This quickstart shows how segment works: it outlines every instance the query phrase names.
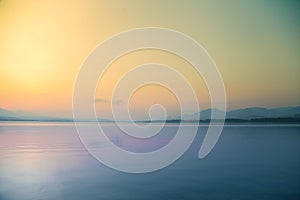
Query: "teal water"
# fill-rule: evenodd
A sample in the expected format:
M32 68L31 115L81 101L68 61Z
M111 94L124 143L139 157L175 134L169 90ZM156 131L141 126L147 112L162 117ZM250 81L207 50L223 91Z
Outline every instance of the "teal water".
M178 160L167 168L155 172L143 174L128 174L116 171L102 165L87 152L79 140L75 127L72 123L40 123L30 122L24 123L0 122L0 200L31 199L35 200L46 199L92 199L173 199L242 199L300 199L300 125L226 125L219 141L211 153L205 159L199 160L197 156L207 126L200 127L196 138L189 150ZM156 149L168 143L177 129L176 125L168 125L157 138L147 142L134 143L126 138L111 124L106 124L107 129L110 133L112 139L121 146L133 151L142 152Z

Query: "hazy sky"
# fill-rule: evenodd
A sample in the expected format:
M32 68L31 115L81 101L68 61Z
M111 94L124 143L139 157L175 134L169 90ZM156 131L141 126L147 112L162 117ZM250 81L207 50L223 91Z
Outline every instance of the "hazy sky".
M217 1L159 1L124 0L116 1L84 1L38 0L34 1L12 0L1 0L0 5L0 107L13 110L20 109L49 115L68 116L72 113L72 94L74 82L81 64L94 47L112 35L133 28L153 26L174 29L190 36L205 47L216 63L223 77L227 94L229 109L256 106L272 107L294 105L299 105L300 101L300 19L300 3L296 1L257 0L245 1L241 0ZM150 50L142 52L135 52L121 58L113 64L102 81L106 91L100 94L97 91L96 96L99 100L95 105L102 115L106 116L111 90L118 78L133 66L147 62L153 61L172 65L188 77L197 92L197 96L203 108L209 107L209 98L203 81L195 75L189 64L173 55L163 52ZM138 112L159 101L176 110L177 101L168 90L154 86L147 86L136 92L132 99L132 109Z

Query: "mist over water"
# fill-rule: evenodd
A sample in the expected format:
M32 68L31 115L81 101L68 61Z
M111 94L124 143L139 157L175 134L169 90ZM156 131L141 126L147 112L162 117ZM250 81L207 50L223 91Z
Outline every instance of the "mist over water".
M177 161L163 170L144 174L129 174L116 171L101 164L88 153L80 141L73 123L11 122L0 122L0 199L102 199L254 199L300 199L300 125L226 125L218 143L210 154L204 159L198 160L198 152L207 129L206 125L200 126L197 136L189 150ZM107 123L105 127L108 137L119 147L136 152L146 152L158 149L167 144L174 136L178 127L176 124L167 125L160 134L148 141L142 141L132 140L128 137L123 135L113 124ZM95 141L95 148L106 148L97 145L102 141ZM81 123L85 126L95 126L91 123Z

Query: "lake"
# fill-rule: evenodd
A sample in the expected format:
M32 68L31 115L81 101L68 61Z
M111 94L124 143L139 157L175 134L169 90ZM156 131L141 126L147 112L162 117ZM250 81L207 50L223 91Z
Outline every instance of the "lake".
M73 123L39 122L0 122L0 200L14 200L69 199L73 200L92 199L111 199L115 200L122 199L169 199L173 200L180 199L215 200L238 199L242 200L265 199L300 199L300 125L243 124L226 125L220 138L212 152L205 158L200 160L197 156L207 125L201 125L193 144L183 156L171 165L161 170L143 174L130 174L117 171L109 168L100 163L89 154L81 143ZM122 147L132 151L143 152L154 150L165 145L178 125L174 124L167 125L162 131L157 140L153 140L148 143L134 144L124 138L112 124L106 123L107 130L111 131L111 138ZM83 124L89 126L94 124Z

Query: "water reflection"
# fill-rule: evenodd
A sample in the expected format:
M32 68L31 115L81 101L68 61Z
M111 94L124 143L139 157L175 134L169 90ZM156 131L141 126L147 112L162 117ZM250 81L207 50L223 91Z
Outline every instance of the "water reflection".
M300 195L300 161L299 157L300 147L300 126L226 126L218 144L208 157L203 160L197 160L197 154L207 126L200 127L196 140L186 154L172 165L165 169L152 173L137 175L126 174L115 171L100 164L85 150L80 141L72 123L66 123L57 125L47 124L18 124L14 123L3 125L3 122L0 126L0 199L8 200L21 199L73 199L182 199L298 199ZM109 136L114 143L129 150L144 151L158 148L172 138L177 126L171 125L166 128L163 134L156 138L152 142L136 144L125 137L111 124L107 124L107 130L111 130ZM95 145L99 148L99 141L95 141ZM82 124L88 126L92 124ZM109 149L105 150L109 153Z

